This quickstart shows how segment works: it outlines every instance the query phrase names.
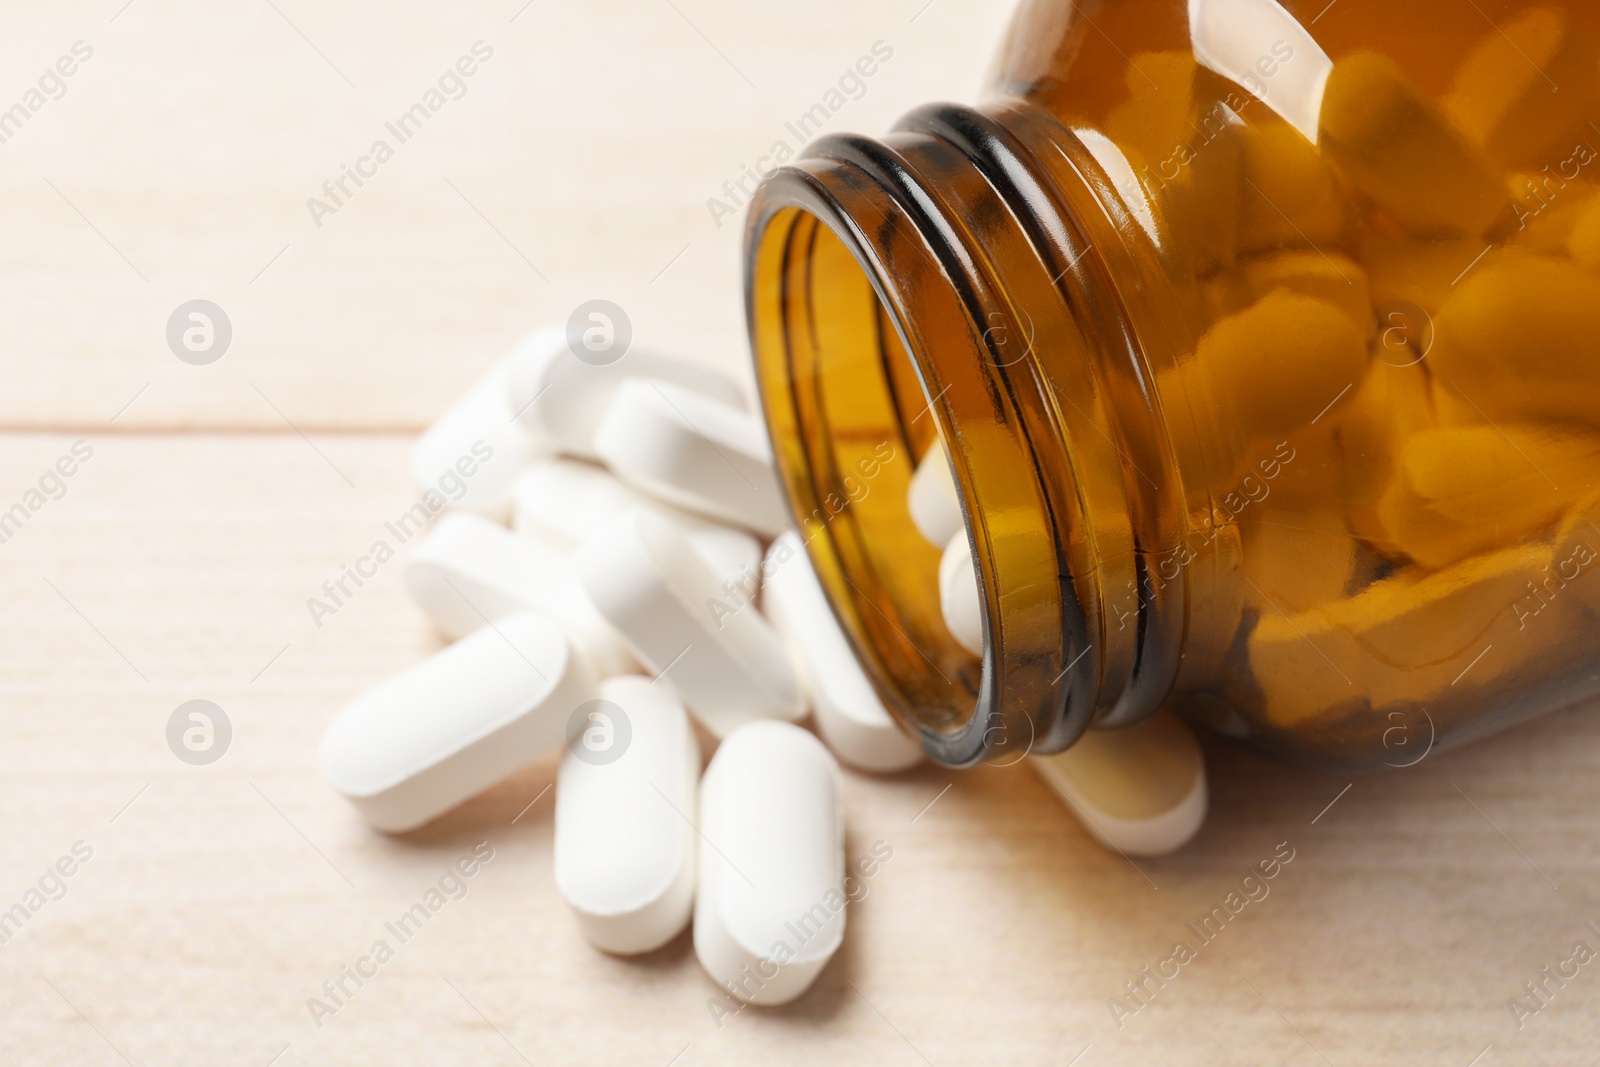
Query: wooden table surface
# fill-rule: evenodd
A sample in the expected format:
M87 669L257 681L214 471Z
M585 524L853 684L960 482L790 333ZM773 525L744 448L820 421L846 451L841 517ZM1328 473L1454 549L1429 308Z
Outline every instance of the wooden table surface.
M745 372L739 304L739 220L716 222L706 206L879 40L894 53L830 127L878 132L917 102L974 96L1009 2L832 1L779 11L715 0L311 4L298 0L78 0L0 12L0 110L10 106L80 40L93 54L0 145L1 512L81 440L93 455L0 546L0 913L20 902L28 918L0 947L0 1062L8 1064L816 1064L1593 1064L1600 1055L1600 961L1587 964L1519 1027L1506 1002L1584 943L1600 949L1600 718L1576 708L1398 773L1355 780L1293 772L1211 739L1212 818L1179 856L1134 865L1095 846L1025 767L846 777L850 856L884 841L894 852L850 913L846 944L811 992L790 1007L725 1015L685 936L639 962L606 958L583 943L551 882L551 761L535 765L426 829L394 839L370 832L319 779L313 753L326 721L347 699L438 647L390 564L319 629L304 604L410 502L406 462L412 436L518 335L598 296L626 307L640 343ZM482 840L494 858L333 1015L314 1020L307 1002ZM307 204L479 40L493 50L464 88L332 213L315 220ZM231 348L209 367L179 362L163 337L172 309L195 297L217 302L233 324ZM174 708L194 698L225 708L234 738L220 762L197 768L174 759L164 734ZM1294 855L1261 898L1203 945L1190 929L1275 850ZM1119 1027L1107 1003L1181 941L1197 956Z

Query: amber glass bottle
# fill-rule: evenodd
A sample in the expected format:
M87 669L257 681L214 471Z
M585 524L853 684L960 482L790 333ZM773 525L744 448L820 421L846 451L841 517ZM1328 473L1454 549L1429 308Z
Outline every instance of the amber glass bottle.
M1132 724L1165 702L1195 720L1288 757L1355 766L1396 765L1600 691L1600 6L1547 0L1031 0L1019 11L982 105L923 107L882 140L829 136L767 181L752 207L747 238L747 307L762 399L794 514L840 619L886 700L935 758L953 764L1068 746L1086 729ZM937 548L911 525L907 481L937 436L946 444L980 578L985 654L965 652L940 621Z

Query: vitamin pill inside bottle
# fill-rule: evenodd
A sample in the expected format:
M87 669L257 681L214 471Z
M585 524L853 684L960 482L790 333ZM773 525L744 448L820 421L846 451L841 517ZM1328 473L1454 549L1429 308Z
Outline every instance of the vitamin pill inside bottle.
M1129 727L1164 707L1283 756L1325 765L1392 766L1593 694L1600 685L1600 650L1592 641L1600 592L1600 7L1575 0L1506 0L1491 25L1439 0L1345 0L1332 12L1292 0L1033 0L1019 8L982 103L922 107L881 139L831 134L768 177L751 206L746 243L747 312L763 409L791 513L837 616L893 716L916 731L927 754L951 765L1065 750L1090 729ZM958 512L976 578L977 612L941 597L941 564Z

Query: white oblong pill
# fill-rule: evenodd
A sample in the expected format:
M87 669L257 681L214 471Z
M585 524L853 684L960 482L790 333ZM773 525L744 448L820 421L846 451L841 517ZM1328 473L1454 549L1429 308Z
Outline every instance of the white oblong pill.
M941 613L947 629L962 647L976 656L982 656L984 652L982 605L979 595L978 579L968 538L964 528L950 539L941 558L939 573Z
M700 794L700 829L708 843L701 848L694 928L695 954L708 974L730 993L752 1004L773 1005L790 1002L811 986L842 941L845 926L844 837L838 765L824 746L809 732L787 723L765 722L746 725L723 741L702 778Z
M759 596L761 584L760 574L763 556L760 542L748 532L708 522L704 527L686 528L686 536L695 550L710 566L715 575L722 581L725 593L752 602Z
M405 583L413 599L446 638L458 638L498 618L518 611L535 610L547 613L563 625L575 645L603 677L632 670L635 662L618 634L598 612L582 588L572 562L557 551L529 541L480 516L463 512L443 515L412 551L406 563Z
M514 352L507 384L509 405L519 420L537 438L568 454L595 459L594 433L620 383L631 378L647 378L669 382L743 410L745 403L743 392L730 377L709 368L645 352L631 351L608 363L604 353L596 353L587 361L572 353L564 328L556 327L534 332Z
M445 506L475 511L502 523L509 519L512 486L519 472L541 450L533 437L514 418L507 399L507 381L512 366L510 356L497 362L474 386L441 414L416 441L411 454L411 473L419 494L436 494Z
M554 871L557 888L573 910L585 938L604 951L626 955L648 952L666 943L683 930L691 918L696 874L696 819L700 765L698 747L685 710L669 686L634 676L610 679L601 685L598 701L586 711L582 735L570 739L559 770L555 800Z
M622 480L669 503L775 537L786 526L787 518L764 425L758 416L669 383L634 378L620 384L595 434L596 451Z
M941 440L936 438L913 472L908 489L908 506L913 523L926 539L936 547L944 547L958 530L965 529L960 499L951 471L949 458Z
M776 632L748 600L734 598L677 526L650 510L632 511L578 553L577 566L583 586L594 604L645 664L671 681L698 720L720 739L750 720L765 718L796 720L804 714L804 700L788 654Z
M566 551L574 551L637 506L655 509L682 527L696 549L703 554L721 579L748 582L747 575L755 575L761 562L761 544L749 533L665 504L623 483L610 472L590 462L559 457L538 458L521 473L513 490L513 528L520 534Z
M921 761L921 746L894 721L861 667L835 617L798 535L791 531L778 538L769 549L763 568L762 608L777 630L795 649L806 669L813 708L821 734L835 754L847 763L866 770L882 772L901 771Z
M555 621L535 613L518 613L484 627L363 694L333 717L323 738L319 758L323 779L352 802L367 821L386 832L402 832L423 824L561 745L572 710L595 696L598 683L584 657L575 653Z
M1189 727L1163 709L1135 726L1113 730L1089 730L1070 748L1055 755L1029 757L1035 769L1076 814L1092 835L1108 847L1133 856L1157 856L1172 852L1190 840L1203 824L1209 799L1202 750Z

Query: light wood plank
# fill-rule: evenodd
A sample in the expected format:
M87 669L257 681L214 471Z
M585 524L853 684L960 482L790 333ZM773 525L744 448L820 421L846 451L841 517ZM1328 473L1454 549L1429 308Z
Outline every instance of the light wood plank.
M7 324L0 352L0 427L97 426L126 408L117 425L176 427L418 428L529 328L566 319L578 303L604 296L628 310L638 343L746 372L740 272L741 217L715 220L706 203L784 140L794 152L803 141L784 126L818 102L879 39L894 55L829 121L827 131L883 132L903 113L932 98L973 98L1011 0L959 5L910 0L870 6L835 0L785 10L714 0L615 0L580 5L361 3L328 8L296 1L226 5L138 0L110 21L127 0L98 0L88 5L42 5L0 14L0 109L80 39L95 51L66 88L0 148L0 320ZM166 347L165 323L182 301L211 299L228 313L235 336L225 356L206 368L181 364ZM480 40L494 55L404 144L386 128ZM384 138L395 154L332 215L315 220L306 204Z
M96 854L0 953L0 1059L7 1063L120 1063L97 1031L133 1063L218 1064L301 1064L521 1063L585 1063L681 1064L1004 1063L1089 1064L1466 1063L1492 1042L1483 1064L1589 1062L1600 1005L1600 972L1588 966L1519 1034L1504 1002L1579 940L1600 944L1582 922L1600 919L1600 850L1592 827L1600 796L1600 722L1590 709L1565 712L1391 775L1360 779L1326 812L1350 779L1291 772L1216 740L1207 741L1215 799L1209 825L1181 855L1136 866L1095 846L1025 767L957 774L929 767L895 779L846 775L850 855L884 840L895 852L850 914L846 946L808 996L784 1010L747 1010L718 1026L706 1004L718 996L683 938L641 962L609 959L584 945L550 881L550 794L516 817L550 783L554 764L543 761L424 830L396 839L373 834L318 779L313 754L323 726L343 701L436 647L390 565L318 631L303 602L408 503L404 437L314 437L352 485L294 435L98 435L92 460L0 550L4 618L0 673L0 907L8 906L80 838ZM305 1003L480 840L492 842L496 858L323 1027L315 1027ZM1263 901L1250 906L1119 1031L1105 1003L1176 941L1282 841L1296 852ZM200 696L222 705L237 729L231 751L213 767L186 767L165 748L163 725L177 703ZM14 499L74 438L14 434L0 451L0 503Z

